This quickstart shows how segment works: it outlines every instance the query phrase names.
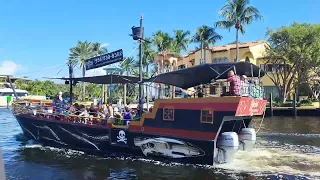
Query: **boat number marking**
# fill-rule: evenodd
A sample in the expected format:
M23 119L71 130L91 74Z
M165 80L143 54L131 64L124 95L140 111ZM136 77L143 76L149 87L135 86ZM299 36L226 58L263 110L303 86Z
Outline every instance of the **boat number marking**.
M127 138L125 137L126 135L125 131L121 130L120 129L119 134L117 137L118 141L117 139L117 142L122 142L126 144L127 144Z

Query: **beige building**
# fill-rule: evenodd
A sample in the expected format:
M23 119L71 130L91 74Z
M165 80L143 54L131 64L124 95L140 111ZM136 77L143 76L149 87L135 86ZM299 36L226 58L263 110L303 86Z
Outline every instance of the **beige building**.
M236 55L236 44L232 44L228 45L222 46L217 46L204 50L198 49L189 53L188 55L185 55L179 58L176 58L169 54L164 56L160 54L157 59L158 66L160 71L164 72L173 70L186 68L202 64L209 63L221 63L234 62ZM263 62L263 58L265 53L267 42L265 41L256 41L252 42L243 43L239 44L239 61L246 61L259 66L268 73L271 73L272 68L269 68L273 65L268 65L268 69ZM264 76L262 79L263 84L265 93L269 93L278 94L277 90L274 84L268 76Z

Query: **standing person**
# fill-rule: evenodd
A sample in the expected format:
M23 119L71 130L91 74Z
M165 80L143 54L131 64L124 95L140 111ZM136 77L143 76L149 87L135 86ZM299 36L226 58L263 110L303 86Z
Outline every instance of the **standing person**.
M59 93L59 97L60 101L64 101L63 100L62 94L64 93L60 92Z
M239 76L235 75L234 70L233 72L232 70L228 72L228 74L227 83L228 81L230 85L229 88L229 94L227 95L234 96L239 96L240 94L240 80Z

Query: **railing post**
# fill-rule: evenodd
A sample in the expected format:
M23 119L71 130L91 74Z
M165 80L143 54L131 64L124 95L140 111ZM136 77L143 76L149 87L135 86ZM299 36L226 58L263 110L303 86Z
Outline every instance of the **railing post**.
M293 113L294 117L297 117L297 110L296 105L297 107L296 101L297 103L297 98L296 93L294 93L293 98Z
M272 93L270 93L269 96L269 103L270 115L272 118L273 114L273 100Z

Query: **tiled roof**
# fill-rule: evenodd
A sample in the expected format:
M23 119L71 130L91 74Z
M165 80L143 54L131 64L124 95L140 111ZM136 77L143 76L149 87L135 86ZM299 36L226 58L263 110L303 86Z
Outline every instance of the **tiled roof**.
M235 49L236 48L236 44L229 44L231 45L219 46L218 46L210 48L213 52L220 51L226 51L231 49ZM254 46L265 43L267 42L262 40L260 41L256 41L252 42L242 43L239 44L239 48L246 48Z

